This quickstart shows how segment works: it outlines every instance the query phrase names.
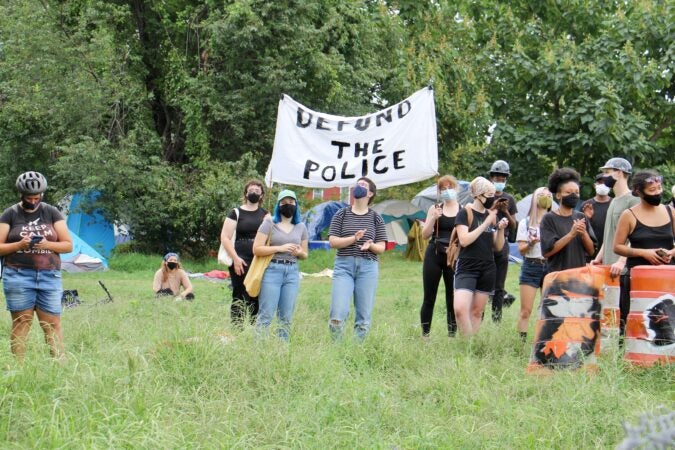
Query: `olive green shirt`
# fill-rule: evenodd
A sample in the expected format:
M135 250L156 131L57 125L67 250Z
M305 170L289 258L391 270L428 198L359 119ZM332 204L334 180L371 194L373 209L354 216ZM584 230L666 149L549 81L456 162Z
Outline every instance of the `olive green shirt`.
M613 250L614 238L617 227L621 214L627 209L637 205L640 201L639 197L635 197L630 192L620 197L614 199L609 206L606 217L604 232L602 264L607 265L611 265L618 261L619 257Z

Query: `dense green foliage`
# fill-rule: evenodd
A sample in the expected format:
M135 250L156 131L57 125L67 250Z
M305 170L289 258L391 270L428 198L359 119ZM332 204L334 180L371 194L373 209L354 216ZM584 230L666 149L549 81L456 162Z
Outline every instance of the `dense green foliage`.
M65 0L60 2L9 0L0 5L0 169L0 203L14 201L13 181L22 170L42 170L55 188L48 201L76 191L100 190L99 205L112 220L129 223L142 251L181 248L201 256L214 247L225 211L239 201L243 179L263 173L271 154L278 96L285 92L313 109L344 115L358 115L398 101L431 81L435 89L441 170L468 179L484 172L495 158L508 159L515 173L509 188L522 194L542 184L554 166L575 166L589 180L609 156L626 156L638 167L657 167L673 181L673 86L675 8L671 2L516 1L478 0L423 2L407 0L295 0L276 2L257 0L173 0L149 3L139 0ZM383 196L409 195L417 186Z
M78 289L84 304L64 312L63 320L68 360L60 365L50 360L37 324L32 331L25 365L17 367L9 351L9 315L5 313L0 328L0 406L0 440L5 448L586 448L614 448L624 437L623 423L638 424L641 414L673 407L673 368L634 369L624 364L619 353L613 351L601 357L598 373L559 372L547 378L524 373L532 346L521 343L515 330L518 303L505 311L503 324L496 326L488 320L478 336L470 343L448 338L443 331L444 301L437 302L430 342L420 339L419 310L422 300L421 263L406 262L398 252L388 252L383 257L372 331L362 346L349 340L334 346L327 331L330 296L330 278L306 278L302 280L289 347L275 340L255 341L250 328L239 334L229 324L229 290L220 284L194 279L196 299L193 303L152 298L151 279L161 257L127 255L110 260L113 270L104 273L64 274L64 288ZM333 252L316 251L302 265L301 270L312 272L331 267ZM96 282L101 278L114 296L114 303L95 304L105 296ZM507 287L515 293L518 267L512 265ZM209 266L185 261L187 270L202 271ZM223 344L222 335L233 338Z

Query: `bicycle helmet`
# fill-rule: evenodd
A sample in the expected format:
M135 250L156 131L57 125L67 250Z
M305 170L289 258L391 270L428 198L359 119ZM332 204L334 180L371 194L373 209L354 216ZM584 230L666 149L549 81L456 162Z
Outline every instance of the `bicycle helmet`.
M16 181L16 189L23 195L31 195L40 194L46 191L47 187L47 180L41 173L33 171L29 171L19 175Z
M496 160L492 165L489 172L491 176L495 174L499 175L503 175L510 176L510 170L509 165L506 161L500 160Z

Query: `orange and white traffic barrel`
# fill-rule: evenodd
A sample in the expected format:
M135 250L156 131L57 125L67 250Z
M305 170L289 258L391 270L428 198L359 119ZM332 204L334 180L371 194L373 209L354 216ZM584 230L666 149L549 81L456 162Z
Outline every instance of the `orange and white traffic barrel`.
M533 348L527 372L544 372L557 369L576 369L582 367L593 369L597 366L597 358L600 348L600 333L601 301L604 296L605 276L606 269L596 265L549 273L544 280L541 310L540 317L536 324Z
M649 366L659 363L675 363L675 266L669 265L658 266L638 266L631 269L630 311L626 322L624 359L636 365Z

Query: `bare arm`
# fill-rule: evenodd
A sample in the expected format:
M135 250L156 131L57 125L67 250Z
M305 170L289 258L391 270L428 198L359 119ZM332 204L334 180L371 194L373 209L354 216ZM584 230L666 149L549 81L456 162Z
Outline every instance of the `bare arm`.
M49 241L45 239L34 245L34 248L49 250L58 253L67 253L72 251L73 246L71 237L65 220L61 220L54 223L53 225L58 237L58 241Z
M238 256L235 249L232 241L232 237L236 229L237 223L236 221L229 218L226 218L223 224L220 237L220 242L223 247L234 261Z
M182 297L186 297L189 294L193 292L193 286L186 272L183 270L181 274L181 286L182 284L184 290L181 294Z
M366 229L357 231L353 236L340 237L331 235L329 238L329 243L332 248L339 249L347 247L354 244L365 235Z
M422 236L424 240L429 239L432 235L438 219L440 215L439 213L439 209L434 203L428 210L427 215L422 231Z

